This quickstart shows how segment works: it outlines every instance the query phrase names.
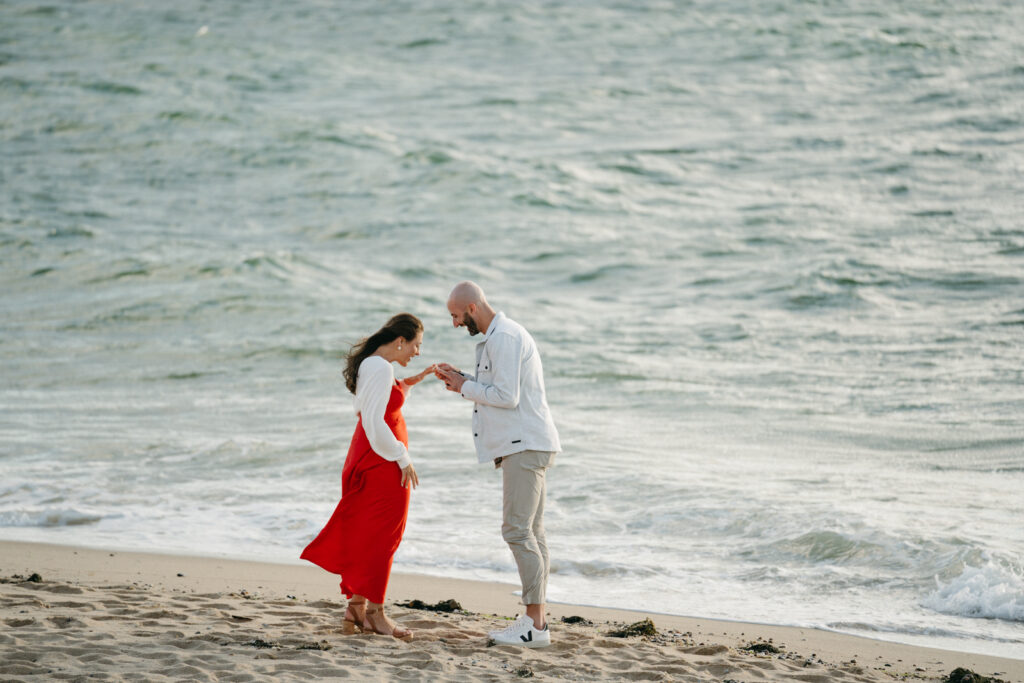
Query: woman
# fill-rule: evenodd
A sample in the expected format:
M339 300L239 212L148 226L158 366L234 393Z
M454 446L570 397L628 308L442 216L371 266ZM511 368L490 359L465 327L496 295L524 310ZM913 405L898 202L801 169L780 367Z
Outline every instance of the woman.
M401 411L408 390L433 371L434 367L400 381L395 380L391 362L404 366L419 354L423 333L422 321L410 314L402 313L393 317L377 332L353 346L348 356L344 375L347 387L355 396L355 410L359 418L342 472L342 497L330 520L314 541L307 546L301 556L330 572L341 575L341 591L350 599L344 617L343 633L350 634L360 630L411 640L412 631L398 626L383 613L383 605L393 559L405 528L411 489L418 485L418 477L409 457L407 430Z

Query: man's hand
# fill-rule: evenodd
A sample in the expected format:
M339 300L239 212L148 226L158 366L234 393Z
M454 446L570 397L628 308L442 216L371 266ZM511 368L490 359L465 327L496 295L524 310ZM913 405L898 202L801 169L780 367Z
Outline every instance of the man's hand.
M412 464L411 464L401 470L402 475L401 486L404 488L410 488L415 489L418 485L418 476Z
M436 365L431 365L418 374L406 378L402 381L409 387L413 386L421 381L429 374L436 374Z
M461 374L461 371L453 366L447 363L438 363L433 366L435 369L435 374L439 379L443 379L443 378L439 371L453 372Z
M447 389L456 393L460 393L463 385L466 379L458 370L447 364L442 363L436 366L435 374L444 382Z

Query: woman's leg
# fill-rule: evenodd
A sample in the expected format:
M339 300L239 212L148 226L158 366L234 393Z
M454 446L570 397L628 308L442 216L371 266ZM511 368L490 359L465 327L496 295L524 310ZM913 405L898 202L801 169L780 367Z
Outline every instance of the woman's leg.
M386 615L383 610L383 603L378 603L368 602L366 608L365 619L363 623L364 630L373 632L384 635L390 635L398 639L405 640L410 640L413 636L413 632L406 628L399 626Z
M344 616L343 625L343 633L349 635L356 632L358 625L361 629L361 626L365 620L367 600L365 596L356 594L348 602Z
M342 575L342 591L349 595L358 594L365 597L371 603L383 604L387 590L394 556L400 544L406 523L409 503L409 490L400 485L401 475L399 468L393 463L386 463L364 473L364 487L359 493L346 524L351 548L347 564Z

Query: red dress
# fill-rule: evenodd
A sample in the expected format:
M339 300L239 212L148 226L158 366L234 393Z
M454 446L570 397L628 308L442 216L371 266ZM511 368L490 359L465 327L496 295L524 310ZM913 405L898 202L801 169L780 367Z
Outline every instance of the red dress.
M411 490L401 485L401 470L395 462L386 460L374 452L366 436L360 415L345 462L342 475L342 497L329 521L316 538L306 547L301 556L328 571L341 575L341 591L349 598L356 594L365 596L373 603L384 603L393 557L400 543L406 523ZM398 439L408 447L407 429L401 410L406 396L395 382L383 419Z

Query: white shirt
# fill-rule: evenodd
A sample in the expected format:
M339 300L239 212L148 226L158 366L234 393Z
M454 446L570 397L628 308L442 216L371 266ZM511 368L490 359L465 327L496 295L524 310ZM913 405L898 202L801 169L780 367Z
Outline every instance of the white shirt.
M475 403L472 424L478 460L482 463L526 450L557 452L561 450L557 432L546 399L541 360L534 339L523 327L499 312L490 323L484 338L476 347L476 374L469 377L460 390L463 397Z
M407 447L396 437L383 418L395 383L393 368L390 363L380 356L369 356L361 362L357 372L357 382L354 405L355 413L361 416L364 431L374 452L386 460L396 462L401 469L412 464Z

